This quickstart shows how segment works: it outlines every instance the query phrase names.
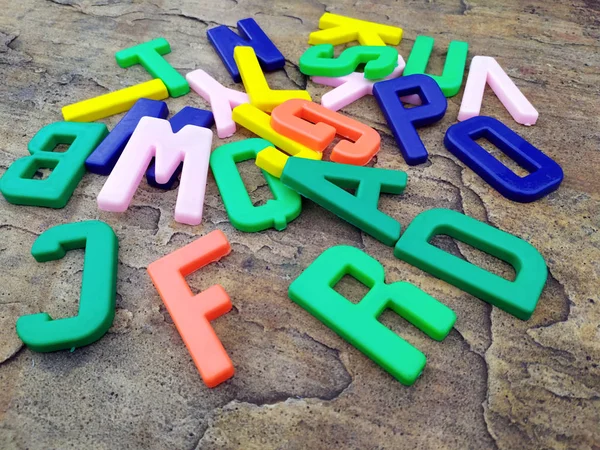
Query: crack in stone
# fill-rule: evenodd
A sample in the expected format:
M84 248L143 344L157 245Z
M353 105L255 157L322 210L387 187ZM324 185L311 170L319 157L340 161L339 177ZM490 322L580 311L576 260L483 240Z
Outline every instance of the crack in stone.
M237 28L235 26L221 23L214 21L207 20L201 19L195 16L189 15L184 13L180 10L179 12L171 12L159 13L159 15L164 16L178 17L191 20L197 22L201 23L207 27L212 24L213 25L218 26L222 25L226 26L231 29ZM160 9L157 5L153 5L155 6Z
M292 15L284 14L280 14L273 17L285 17L290 18L296 20L301 24L304 24L304 22L302 18ZM255 15L270 15L260 11L258 12L256 12Z
M280 332L287 333L292 332L317 344L323 347L333 354L347 374L347 381L342 389L331 389L331 395L309 396L302 396L300 395L292 396L282 393L276 393L260 401L253 401L250 399L240 400L236 398L231 400L222 406L211 411L205 419L206 426L204 430L199 436L192 448L197 449L206 433L211 427L211 423L212 419L218 416L228 408L234 405L247 405L258 408L270 407L287 402L289 400L315 400L323 402L330 402L335 400L345 393L351 386L354 380L340 356L340 350L336 349L293 327L281 327L269 329L261 323L251 319L247 318L240 314L239 316L242 321L253 324L263 329L264 332ZM239 312L237 308L234 306L235 311ZM203 428L205 424L201 424Z
M19 33L5 33L0 30L0 41L3 43L0 46L0 64L6 64L12 66L21 66L31 62L33 59L29 54L15 50L10 46L16 41L19 36Z
M26 347L22 341L20 343L20 347L16 349L16 351L7 357L7 358L0 362L0 366L2 366L10 362L18 357L18 356Z
M287 65L283 68L283 72L288 80L289 80L295 85L302 90L306 90L307 89L308 81L308 77L300 72L299 66L288 59L285 59L286 63L289 63L300 75L303 81L303 83L299 83L291 77L290 76L287 71Z
M347 376L347 382L343 388L338 392L331 395L317 396L287 396L283 395L277 396L272 396L273 400L258 402L247 400L243 402L259 406L272 405L284 402L288 399L314 399L326 401L332 401L336 399L340 396L351 386L353 379L348 369L341 358L341 351L322 342L305 332L291 326L287 326L274 328L268 328L262 323L244 316L237 307L233 306L234 311L243 322L249 323L257 326L262 329L264 333L271 332L281 332L291 334L295 334L301 337L309 340L320 346L324 347L327 351L333 354L343 368ZM338 391L338 389L332 389L332 393Z
M568 321L571 313L571 307L574 303L569 296L566 291L564 284L559 281L551 272L550 268L548 268L548 279L545 286L549 285L549 281L556 282L560 288L561 292L561 297L565 297L563 298L566 299L566 310L557 320L541 325L535 326L528 329L530 330L534 330L546 328L551 327L556 324Z
M1 224L0 227L0 229L5 228L11 228L30 234L37 237L37 236L41 235L40 234L27 229L22 227L10 224Z
M460 7L459 11L461 15L467 15L468 13L472 8L472 6L465 0L460 0Z
M490 393L489 388L489 369L488 364L486 360L485 355L487 351L481 354L473 349L469 343L455 326L453 329L459 337L462 342L467 346L469 351L475 355L480 358L483 363L482 366L485 373L484 375L486 382L486 388L485 392L484 397L481 404L482 410L482 416L483 420L486 425L486 429L491 439L494 443L496 449L498 449L498 445L497 441L493 435L486 419L486 405L489 404L489 397ZM490 315L491 313L491 307L490 309ZM491 334L491 328L490 330L490 336ZM491 320L490 323L490 328L491 326Z

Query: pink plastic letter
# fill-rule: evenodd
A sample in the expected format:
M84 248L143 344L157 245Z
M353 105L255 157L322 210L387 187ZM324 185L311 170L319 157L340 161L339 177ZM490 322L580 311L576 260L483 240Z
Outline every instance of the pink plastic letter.
M538 112L514 83L494 58L485 56L475 56L472 60L458 116L458 121L463 121L480 114L486 82L488 84L517 123L528 126L536 124Z
M249 98L246 93L227 88L222 85L203 70L199 69L186 74L186 79L193 90L202 97L209 103L214 116L218 137L222 139L230 136L234 134L236 130L236 125L232 118L232 109L237 106L244 103L249 103Z
M376 81L383 81L381 80L367 80L362 72L354 72L348 75L340 77L312 77L311 80L315 83L333 87L335 88L322 96L321 101L321 105L330 110L337 111L347 106L357 100L367 95L373 95L373 86ZM383 80L395 78L401 75L405 67L405 62L400 55L398 58L398 64L392 73ZM418 95L410 95L401 100L416 105L420 105L420 99Z
M99 208L106 211L123 212L127 209L140 182L153 157L155 158L155 175L157 183L166 183L177 169L182 161L183 165L174 216L176 221L194 226L201 222L212 139L212 130L191 125L186 125L178 133L173 133L170 123L166 120L150 117L143 117L140 121L98 196L97 201Z

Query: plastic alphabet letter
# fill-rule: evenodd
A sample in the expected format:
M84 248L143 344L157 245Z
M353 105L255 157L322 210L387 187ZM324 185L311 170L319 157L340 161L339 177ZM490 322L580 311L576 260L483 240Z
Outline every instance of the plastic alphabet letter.
M231 299L221 285L214 285L194 296L185 279L186 276L229 254L231 249L226 237L220 230L216 230L150 264L147 270L192 358L205 384L212 388L232 377L234 373L234 368L232 363L210 322L230 311L232 307Z
M173 133L178 133L185 125L193 125L204 128L210 128L214 122L213 114L209 111L196 108L189 106L185 106L169 120ZM152 162L146 173L146 177L148 184L154 187L167 190L172 189L183 168L183 163L180 163L177 169L166 183L157 183L155 176L155 164Z
M268 85L264 75L252 47L236 47L234 50L234 58L238 68L246 91L252 105L266 112L271 112L274 107L292 98L298 98L311 100L310 94L305 90L271 90Z
M156 100L162 100L168 98L168 92L164 83L159 79L155 79L150 81L105 94L100 96L62 107L62 112L64 119L71 122L90 122L101 119L127 111L140 99L144 98Z
M304 100L292 99L278 106L273 111L271 117L271 125L275 131L305 145L313 150L323 152L338 134L352 141L342 140L336 144L332 150L330 160L337 162L355 165L366 165L379 150L380 146L380 134L372 128L351 118L330 110L318 104Z
M222 139L232 136L236 130L236 125L232 118L232 108L250 101L247 94L242 92L227 88L222 85L200 68L187 74L186 78L192 89L209 103L214 116L218 137Z
M547 278L547 269L544 259L531 244L515 236L455 211L446 209L431 209L419 214L409 225L396 245L394 253L396 257L413 265L523 320L529 319L535 308ZM428 243L435 235L447 235L511 264L517 273L514 281L509 281Z
M208 39L213 46L235 82L240 82L241 78L237 65L233 57L234 48L237 46L249 46L253 48L263 70L269 72L285 67L285 59L283 55L260 27L254 19L250 18L246 18L237 22L237 27L241 37L224 25L213 28L207 31L207 35Z
M47 230L35 240L31 253L38 262L44 262L62 259L69 250L85 248L84 263L78 314L72 317L53 320L46 312L18 317L16 324L16 330L19 337L30 349L40 352L48 352L85 346L97 341L108 331L114 320L118 258L118 240L112 228L103 222L94 220L59 225Z
M370 46L399 45L403 32L401 28L347 17L326 12L320 17L319 24L320 31L312 32L309 36L308 44L313 45L328 43L334 45L338 45L358 40L361 45Z
M364 70L364 77L368 79L380 79L390 75L398 63L398 52L394 47L380 46L356 46L345 49L338 57L334 59L334 47L330 44L321 44L307 49L300 58L299 63L300 71L304 74L312 76L338 77L351 74L360 64L365 63Z
M538 118L538 112L510 78L494 58L485 56L476 56L472 59L458 116L458 121L463 121L472 117L479 115L483 98L486 83L488 84L517 123L529 126L535 124Z
M86 160L85 164L88 171L105 176L109 175L130 138L141 118L146 116L166 119L169 113L168 107L165 102L143 98L138 100L122 119L120 120L114 128Z
M411 75L375 83L373 92L391 130L398 146L407 164L416 165L423 163L427 160L428 153L415 128L435 123L442 119L447 109L447 100L436 82L429 75L417 75ZM399 97L416 93L420 96L423 105L408 109L404 107Z
M426 74L436 81L446 97L451 97L456 95L459 91L462 83L468 52L469 43L460 41L451 41L449 45L442 76ZM419 35L416 39L409 57L403 75L424 74L426 70L434 44L434 39L428 36Z
M333 111L337 111L347 106L357 100L367 95L373 95L373 86L377 80L367 80L362 72L354 72L348 75L340 77L311 77L311 80L315 83L333 87L334 89L324 94L321 98L321 105ZM402 57L398 55L398 64L390 75L380 81L396 78L400 76L404 69L405 63ZM400 99L404 102L418 105L421 101L417 95L413 95Z
M163 55L170 53L171 49L167 40L163 38L159 38L118 51L115 55L116 60L119 66L123 68L127 68L137 64L142 65L153 77L161 79L167 87L170 96L177 97L187 94L190 88L184 77L175 70L165 59Z
M21 205L40 206L54 208L62 208L66 205L85 172L85 160L108 133L106 125L98 123L55 122L40 129L28 144L28 149L31 155L14 161L4 174L0 180L0 190L8 202ZM54 169L46 179L33 179L34 175L39 168ZM69 150L61 153L53 151L59 144L70 144Z
M356 166L297 158L289 158L285 166L280 179L287 186L326 209L330 211L387 245L393 246L399 238L401 228L400 223L377 208L381 192L393 194L399 194L403 192L407 182L407 174L400 171L377 168ZM344 189L356 189L355 196Z
M404 385L412 385L422 372L426 363L425 355L377 320L384 310L389 308L435 340L442 341L450 332L456 320L456 315L452 310L412 284L406 282L384 283L384 267L376 260L357 248L348 246L335 246L326 250L290 285L288 293L290 298L362 352ZM351 275L370 289L359 303L355 304L334 290L335 285L341 280L344 275Z
M263 149L272 145L271 143L262 139L246 139L241 141L230 143L216 148L211 155L210 165L228 215L233 226L239 230L246 232L256 232L271 228L278 230L284 230L288 223L296 218L301 213L301 198L299 194L285 186L281 181L263 170L263 174L274 197L261 206L254 206L245 187L241 176L235 164L254 158Z
M197 225L201 222L207 175L212 139L212 131L192 125L186 125L176 134L172 132L171 124L166 120L149 117L144 117L140 121L118 161L99 194L97 200L99 208L106 211L123 212L127 209L140 182L151 161L155 156L156 172L156 182L165 184L177 169L180 163L184 162L174 216L176 221L191 225Z
M305 158L319 160L322 158L322 153L316 152L301 144L276 132L270 125L271 118L268 114L249 104L243 104L234 108L232 118L239 124L260 137L270 142L289 155L301 158ZM256 165L278 179L289 156L272 147L267 147L258 154L256 158Z
M558 164L501 122L494 118L483 116L476 116L463 122L458 123L448 128L444 141L446 148L491 185L495 189L508 199L519 202L532 202L557 189L562 181L564 173ZM524 177L519 176L488 152L475 141L480 138L485 138L530 173Z
M134 106L121 120L104 140L86 160L86 167L89 171L103 175L109 175L142 117L152 117L164 119L169 115L168 107L165 102L146 99L140 99ZM178 132L183 126L190 124L206 128L210 128L214 122L212 112L187 106L185 107L169 120L174 133ZM154 172L154 162L146 173L148 184L161 189L171 189L178 177L182 168L182 163L167 183L162 184L156 183Z

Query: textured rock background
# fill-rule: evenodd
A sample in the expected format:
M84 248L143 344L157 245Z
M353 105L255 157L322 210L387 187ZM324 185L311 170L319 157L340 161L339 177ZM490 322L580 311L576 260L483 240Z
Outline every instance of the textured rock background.
M240 448L244 449L397 448L600 449L600 176L600 100L600 4L594 0L545 1L485 0L338 1L184 0L125 1L111 0L0 0L0 168L27 153L27 142L44 125L61 119L59 107L149 79L142 67L119 69L114 60L115 51L162 35L169 40L173 50L167 59L182 73L201 67L230 87L233 82L206 39L206 29L223 23L233 28L239 18L255 17L288 59L285 70L266 76L275 88L308 88L317 101L328 88L314 85L299 73L296 63L324 10L403 27L406 32L398 50L406 58L418 33L437 38L430 68L439 74L450 39L468 40L471 54L494 56L541 113L537 126L528 128L516 124L488 88L482 112L499 118L561 164L566 176L560 190L533 204L517 204L504 199L445 150L441 141L447 127L455 122L462 93L451 99L443 123L420 131L431 156L427 164L410 168L403 162L373 98L361 99L343 112L380 130L384 143L374 165L408 171L409 185L403 197L383 197L381 207L406 225L422 210L440 206L456 209L526 239L539 249L549 264L549 279L532 320L523 322L394 258L390 249L306 200L301 216L283 232L241 233L230 225L213 178L209 176L204 223L194 228L173 222L176 191L164 193L142 184L127 214L101 213L94 202L105 178L87 173L64 210L14 206L0 198L0 447L4 449L150 449ZM388 281L410 280L457 311L457 326L443 343L434 342L393 314L385 313L380 320L428 355L427 369L413 387L404 387L287 298L287 286L325 247L346 243L363 249L385 265ZM44 310L57 319L76 313L83 251L70 252L60 261L37 264L29 252L37 235L57 224L95 218L109 222L120 238L117 311L113 328L99 342L71 353L35 354L23 347L13 330L17 316ZM187 278L195 291L220 282L231 296L235 310L213 323L236 367L236 377L215 389L206 389L145 270L149 263L217 227L226 233L234 249L230 256ZM462 244L441 239L439 245L495 272L510 276L510 268ZM254 201L265 201L270 192L252 162L240 166ZM186 105L208 106L193 93L167 102L173 112ZM348 296L361 297L359 284L343 281L340 287ZM240 130L232 141L252 136ZM105 122L112 128L119 118L114 116Z

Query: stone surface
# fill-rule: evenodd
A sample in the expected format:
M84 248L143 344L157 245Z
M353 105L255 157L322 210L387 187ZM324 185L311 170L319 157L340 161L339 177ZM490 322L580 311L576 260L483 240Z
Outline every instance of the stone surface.
M4 449L166 449L416 448L421 449L600 449L600 176L600 4L592 0L574 0L562 2L503 0L369 1L155 0L151 2L119 0L0 0L0 172L25 153L28 140L44 125L61 119L59 107L149 79L141 66L121 70L114 61L115 51L162 35L174 49L167 59L182 73L202 67L230 88L234 84L206 38L206 29L221 24L233 27L240 18L255 17L288 59L285 69L267 76L272 88L307 88L317 101L328 88L314 85L299 73L296 63L324 10L403 27L406 32L398 50L406 58L418 33L437 38L430 70L440 73L449 40L468 40L472 55L494 56L541 113L536 127L517 126L488 88L482 113L499 118L561 164L566 176L560 190L533 204L515 204L503 198L446 151L441 143L446 128L455 122L462 93L451 99L444 121L420 132L431 155L428 163L410 168L403 162L373 98L364 98L343 111L382 132L382 149L374 165L408 171L410 183L403 197L383 197L381 207L407 225L419 212L436 206L459 210L532 242L548 261L549 280L532 319L524 323L394 258L391 250L306 200L301 216L282 232L243 233L231 228L212 175L208 183L204 224L192 227L173 222L176 191L161 192L143 183L126 214L100 213L95 200L105 178L87 173L64 210L14 206L0 197L0 446ZM324 249L337 243L358 246L385 264L388 281L409 280L456 310L457 324L445 342L433 342L394 314L385 312L381 321L428 354L427 368L413 387L404 387L287 298L287 285ZM120 240L117 311L112 331L95 344L70 352L39 354L23 348L13 329L17 316L43 310L58 318L76 313L83 251L74 251L59 261L37 264L29 252L34 239L46 229L59 223L98 218L113 226ZM235 309L213 323L237 369L235 377L215 389L205 388L145 269L150 262L216 228L223 230L234 247L231 255L187 278L195 292L220 282L231 296ZM489 269L510 277L508 267L458 242L441 239L439 245ZM270 191L251 162L239 165L255 202L266 201ZM193 93L167 102L173 112L187 105L206 107L205 101ZM343 281L339 289L358 299L364 292L357 283ZM252 136L243 131L214 145ZM112 128L120 116L105 121Z

